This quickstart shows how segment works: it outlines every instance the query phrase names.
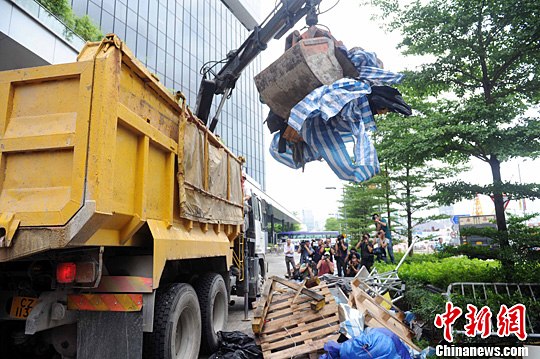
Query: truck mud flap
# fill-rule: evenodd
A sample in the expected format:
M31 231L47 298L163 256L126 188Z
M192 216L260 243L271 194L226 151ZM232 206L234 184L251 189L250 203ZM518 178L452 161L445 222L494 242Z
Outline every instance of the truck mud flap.
M136 359L140 359L142 355L143 337L143 317L142 312L88 312L80 311L79 316L77 339L77 359L92 359L96 358L111 359L117 358Z

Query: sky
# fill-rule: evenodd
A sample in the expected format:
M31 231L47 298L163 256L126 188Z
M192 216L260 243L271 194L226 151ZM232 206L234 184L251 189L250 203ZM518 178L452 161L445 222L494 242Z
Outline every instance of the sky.
M316 221L323 223L327 217L333 216L337 211L344 182L337 177L324 162L311 162L306 165L304 171L291 169L275 161L268 152L271 135L265 125L266 176L267 192L288 209L301 214L303 210L312 210ZM401 36L397 33L385 33L376 22L370 20L375 9L360 6L360 0L341 0L332 10L319 16L319 23L328 27L335 38L342 41L349 48L359 46L369 51L374 51L383 62L386 69L397 72L414 68L422 63L422 59L405 57L397 47ZM516 160L501 165L502 179L519 182L518 169L519 164L522 183L540 182L540 160ZM460 179L479 184L488 184L492 180L489 165L476 159L470 163L471 171L461 174ZM274 40L268 45L268 49L261 54L262 69L277 59L283 53L285 37L279 40ZM473 210L473 201L465 201L454 205L454 214L470 214ZM493 205L489 197L482 195L481 200L484 213L490 215L493 211ZM265 0L262 14L265 16L270 12L274 4L274 0ZM527 201L527 210L540 212L540 200L533 203ZM327 9L336 3L336 0L322 0L321 11ZM508 210L520 210L519 204L512 200ZM294 29L300 29L305 26L305 21L301 20Z

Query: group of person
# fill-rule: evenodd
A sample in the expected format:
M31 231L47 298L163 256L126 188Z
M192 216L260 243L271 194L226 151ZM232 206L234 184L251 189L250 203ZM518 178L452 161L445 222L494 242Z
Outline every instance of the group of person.
M344 235L340 234L333 245L331 239L312 241L307 240L301 242L297 249L290 239L288 238L284 248L285 260L288 278L300 280L327 274L334 274L337 270L337 275L353 277L360 271L363 265L370 272L375 260L395 263L392 244L391 232L386 221L375 213L372 217L376 227L376 234L373 240L367 232L363 234L361 240L354 246L349 247ZM300 263L295 265L294 253L300 254Z

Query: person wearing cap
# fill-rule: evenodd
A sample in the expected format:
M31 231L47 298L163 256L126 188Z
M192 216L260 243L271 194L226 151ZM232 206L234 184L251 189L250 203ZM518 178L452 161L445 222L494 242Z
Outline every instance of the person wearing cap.
M330 254L327 252L325 252L322 258L317 265L318 276L322 276L325 274L333 274L334 272L334 265L333 261L330 260Z
M387 245L386 249L390 258L391 263L393 264L395 263L392 242L392 238L390 229L385 219L380 218L379 214L375 213L376 214L373 214L372 218L376 226L377 231L377 235L382 229L387 240Z

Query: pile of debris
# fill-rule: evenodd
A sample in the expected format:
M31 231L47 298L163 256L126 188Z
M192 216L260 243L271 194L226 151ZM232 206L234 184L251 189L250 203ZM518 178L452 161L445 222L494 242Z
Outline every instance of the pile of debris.
M301 284L277 277L271 277L266 281L264 290L253 316L252 328L262 349L263 358L318 357L321 353L329 358L368 358L388 355L403 358L425 358L428 351L423 351L412 341L421 337L423 324L416 321L412 313L402 311L396 304L403 296L406 287L399 277L397 272L410 252L411 246L394 270L386 273L368 272L364 266L354 278L344 278L331 275L326 275L305 281Z
M272 277L266 282L263 294L253 315L252 328L262 349L264 358L316 357L327 352L343 350L346 342L361 342L367 354L372 354L379 350L369 336L384 336L396 346L383 349L393 351L403 358L413 358L422 351L414 343L415 332L411 329L410 322L405 322L406 314L396 306L389 296L379 294L381 285L372 286L376 281L365 270L354 278L340 278L332 276L325 276L323 281L298 283L277 277ZM345 356L341 353L341 357L360 358L363 356ZM391 275L382 275L384 279ZM385 341L378 341L380 346Z
M338 315L338 306L326 283L322 282L311 288L308 282L300 284L277 277L271 277L266 281L264 290L258 305L253 314L252 326L253 332L257 335L264 357L272 359L311 356L318 357L317 353L321 354L325 343L329 340L335 340L339 338L340 323Z

